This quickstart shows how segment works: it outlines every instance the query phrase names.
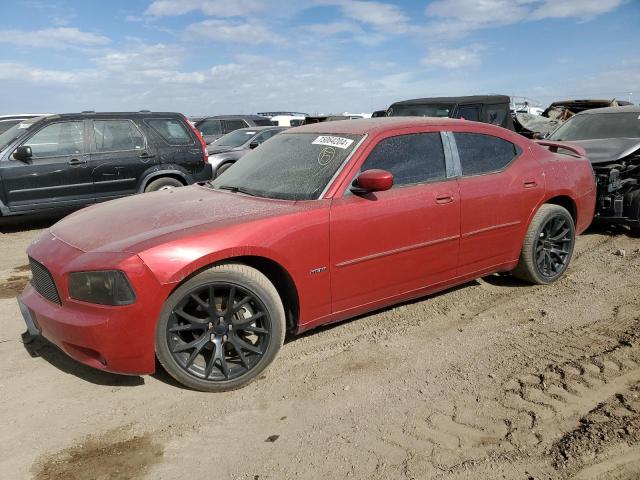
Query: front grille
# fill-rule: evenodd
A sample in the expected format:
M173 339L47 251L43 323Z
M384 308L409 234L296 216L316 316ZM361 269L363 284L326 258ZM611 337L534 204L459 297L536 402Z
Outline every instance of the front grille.
M54 303L61 304L61 301L53 278L48 270L45 266L30 257L29 261L32 273L32 278L31 283L38 293L48 300Z

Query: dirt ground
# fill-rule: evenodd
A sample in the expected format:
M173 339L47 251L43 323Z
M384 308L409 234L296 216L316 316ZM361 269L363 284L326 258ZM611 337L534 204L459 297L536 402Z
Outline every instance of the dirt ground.
M103 373L75 363L49 345L38 343L27 350L19 340L24 327L14 296L28 279L24 249L48 222L0 227L0 311L0 477L7 479L177 479L181 478L246 479L481 479L640 479L640 240L618 231L593 230L579 238L573 263L564 278L553 286L533 287L501 275L482 279L444 293L316 331L288 341L277 360L260 380L241 390L222 394L204 394L180 388L163 373L148 377L126 377Z

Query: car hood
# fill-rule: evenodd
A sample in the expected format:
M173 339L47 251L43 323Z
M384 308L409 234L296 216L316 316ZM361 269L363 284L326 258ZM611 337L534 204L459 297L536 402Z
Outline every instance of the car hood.
M248 196L241 194L215 190L201 186L192 186L143 194L98 204L73 213L51 227L51 233L64 242L85 252L123 252L138 253L146 248L186 235L186 231L200 228L209 230L287 213L296 209L296 202L266 199Z
M610 138L608 139L576 140L571 140L570 143L576 144L582 146L586 151L588 157L592 164L597 164L618 161L640 149L640 138Z
M245 147L244 146L236 147L220 146L216 146L212 143L207 150L209 155L213 155L223 153L240 151L245 149Z

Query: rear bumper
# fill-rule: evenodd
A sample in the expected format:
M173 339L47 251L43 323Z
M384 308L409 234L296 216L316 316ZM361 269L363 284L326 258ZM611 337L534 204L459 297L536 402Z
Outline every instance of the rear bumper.
M213 179L213 169L211 163L205 163L204 168L199 172L191 175L192 183L204 182Z
M160 285L154 276L137 256L131 256L84 253L50 236L39 241L28 249L29 255L47 267L55 282L61 301L60 305L45 298L29 283L17 299L30 335L39 334L77 361L95 368L115 373L132 374L149 374L155 371L155 325L165 297L165 286ZM106 306L77 301L70 298L66 287L68 272L100 269L118 269L125 272L138 296L135 304L124 306Z

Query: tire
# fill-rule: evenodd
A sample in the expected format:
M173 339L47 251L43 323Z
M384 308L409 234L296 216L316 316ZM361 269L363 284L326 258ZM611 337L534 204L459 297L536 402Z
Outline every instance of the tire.
M229 263L213 267L188 280L174 291L166 301L160 315L156 330L155 349L158 360L169 374L181 384L196 390L208 392L219 392L237 389L250 383L270 365L278 353L284 341L286 327L284 307L276 289L266 276L257 270L242 264ZM210 300L212 290L214 300L212 309ZM233 308L227 308L230 297Z
M541 285L553 283L563 275L569 265L575 245L575 227L573 219L569 212L561 206L550 204L544 204L540 208L531 222L525 238L518 265L512 273L515 277L528 282Z
M145 187L144 192L151 192L155 191L181 187L185 185L181 181L175 178L171 177L162 177L156 179L152 181Z
M214 178L217 178L223 173L231 167L235 162L229 162L225 163L219 167L216 173L216 177Z

